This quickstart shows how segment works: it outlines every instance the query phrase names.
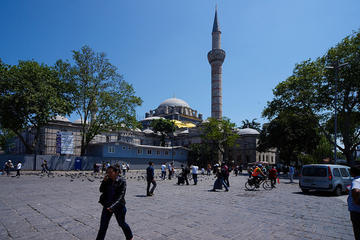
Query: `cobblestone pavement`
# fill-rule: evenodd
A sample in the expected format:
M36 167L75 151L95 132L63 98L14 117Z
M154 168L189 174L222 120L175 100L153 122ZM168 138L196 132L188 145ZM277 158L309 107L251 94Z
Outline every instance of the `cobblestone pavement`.
M299 192L298 184L287 184L288 180L282 180L276 189L271 190L245 191L244 186L247 176L231 176L230 181L231 187L229 192L220 191L216 192L210 192L215 177L200 176L198 185L180 186L176 185L176 180L157 180L158 186L153 197L145 197L145 182L139 172L133 172L127 176L128 187L126 197L128 210L126 218L134 233L134 239L181 240L202 239L211 240L236 239L353 239L352 227L347 209L346 196L335 197L328 195L315 194L305 195ZM0 176L0 239L67 239L95 239L99 225L101 207L98 203L100 178L87 175L67 174L56 174L52 177L31 175L23 176L19 178ZM111 219L106 239L125 239L121 230L117 225L115 218Z

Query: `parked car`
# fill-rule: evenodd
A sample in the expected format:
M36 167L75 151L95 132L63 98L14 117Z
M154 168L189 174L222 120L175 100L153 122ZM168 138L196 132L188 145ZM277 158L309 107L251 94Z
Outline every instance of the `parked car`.
M351 184L352 179L349 171L350 167L345 166L341 165L321 164L313 164L309 165L304 165L301 170L301 175L299 181L299 185L303 193L307 193L311 190L331 192L338 196L347 191L347 186Z

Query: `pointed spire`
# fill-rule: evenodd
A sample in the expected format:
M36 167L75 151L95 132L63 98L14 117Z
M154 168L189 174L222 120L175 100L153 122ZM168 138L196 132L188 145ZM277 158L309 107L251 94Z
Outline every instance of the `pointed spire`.
M213 26L213 28L212 32L220 32L220 28L218 23L217 14L217 6L216 4L215 15Z

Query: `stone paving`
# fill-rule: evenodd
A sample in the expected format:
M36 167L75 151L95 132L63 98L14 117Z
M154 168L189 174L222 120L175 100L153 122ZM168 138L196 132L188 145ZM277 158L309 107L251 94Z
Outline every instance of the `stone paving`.
M153 197L145 197L145 182L142 177L144 172L134 171L127 175L128 186L126 195L127 211L126 219L133 231L135 239L149 240L153 239L162 240L185 240L261 239L353 239L352 227L347 209L346 196L335 197L328 194L315 194L305 195L300 193L298 184L287 184L288 180L282 180L276 189L271 190L245 191L244 186L247 176L230 176L230 191L209 192L215 177L199 176L198 185L180 186L176 185L176 180L157 180L158 186ZM57 173L50 176L26 175L19 178L0 176L0 239L67 239L95 239L99 225L99 221L102 207L98 203L100 178L95 178L89 174L63 173ZM121 230L117 225L115 218L111 219L106 239L125 239Z

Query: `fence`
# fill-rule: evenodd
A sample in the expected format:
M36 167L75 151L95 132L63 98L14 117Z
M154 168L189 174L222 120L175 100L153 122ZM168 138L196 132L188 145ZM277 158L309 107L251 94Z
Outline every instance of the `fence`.
M79 165L79 161L75 164L76 159L80 159L80 170L93 170L93 166L97 163L108 162L112 165L116 163L120 164L123 162L130 164L130 169L145 169L148 165L149 159L131 158L132 159L112 158L106 158L87 156L80 157L72 156L65 156L43 155L36 155L36 163L34 163L35 155L0 155L0 169L3 169L4 165L6 161L11 160L15 168L19 160L23 165L21 170L41 170L41 165L45 159L50 170L73 170ZM165 161L163 160L151 159L152 162L154 162L155 166L159 166ZM178 167L182 164L186 164L186 161L183 162L179 161L174 162L175 167Z

